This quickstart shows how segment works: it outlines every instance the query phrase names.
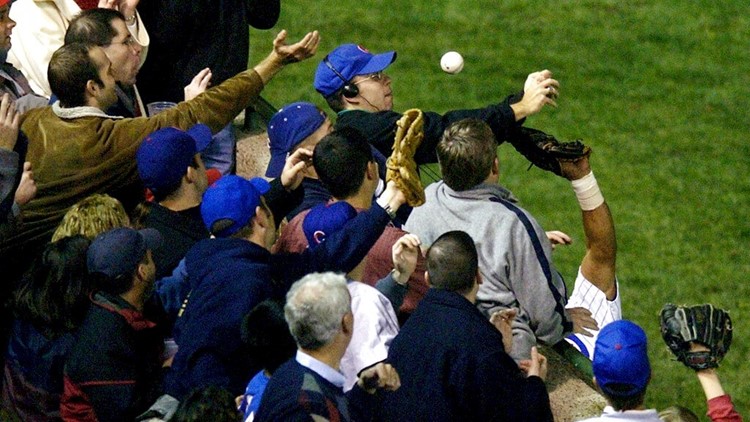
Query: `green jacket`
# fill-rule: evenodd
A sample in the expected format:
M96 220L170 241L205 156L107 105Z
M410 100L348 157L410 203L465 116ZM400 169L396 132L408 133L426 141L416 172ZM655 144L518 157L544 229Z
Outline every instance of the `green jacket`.
M172 126L185 130L197 123L205 123L216 133L239 114L263 88L262 80L256 72L249 70L239 74L193 99L152 117L124 118L107 115L99 109L91 107L60 108L59 104L29 111L23 118L21 128L30 141L26 160L31 162L38 191L36 197L22 208L23 223L19 230L9 237L0 240L0 251L5 261L13 254L26 259L34 258L23 255L33 254L42 245L49 241L54 230L70 206L94 193L106 193L120 199L128 209L143 199L143 189L137 173L135 154L144 137L158 129Z

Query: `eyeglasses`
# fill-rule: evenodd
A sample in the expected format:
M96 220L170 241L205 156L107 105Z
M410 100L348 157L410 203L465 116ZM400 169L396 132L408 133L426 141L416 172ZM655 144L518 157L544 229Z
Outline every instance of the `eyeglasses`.
M363 79L353 83L356 85L363 82L370 80L372 80L376 82L380 82L384 81L387 77L382 71L374 73L373 73Z
M112 42L108 44L102 45L102 47L106 47L112 45L123 45L132 49L135 49L136 44L137 46L137 41L130 35L128 35L125 39L124 41L118 42Z

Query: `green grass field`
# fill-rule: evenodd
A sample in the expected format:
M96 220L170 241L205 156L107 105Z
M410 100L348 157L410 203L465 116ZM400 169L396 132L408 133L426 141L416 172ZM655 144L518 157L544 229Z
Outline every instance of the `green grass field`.
M325 54L340 43L357 42L374 52L397 49L399 57L391 67L396 111L416 107L437 111L484 106L520 89L528 72L549 68L562 85L558 109L547 108L525 123L566 139L579 137L594 148L592 165L615 218L619 243L618 270L625 317L642 325L649 336L653 376L646 405L660 409L680 403L703 415L706 405L695 375L670 357L659 335L658 312L665 302L688 304L710 302L730 310L735 324L735 341L719 372L741 413L750 417L750 374L749 359L750 237L750 146L750 4L746 0L669 2L665 1L493 1L481 0L427 1L364 0L358 2L285 0L277 29L287 28L295 40L309 30L319 29L323 37L319 54L311 60L288 68L263 93L276 106L299 99L326 105L312 87L313 70ZM580 217L574 195L565 181L535 168L526 172L527 162L508 145L500 147L502 180L547 230L558 229L572 234L577 243L555 252L555 263L571 284L584 249ZM462 73L453 76L442 73L438 64L442 53L451 50L461 51L467 62ZM251 31L253 61L267 53L275 31Z

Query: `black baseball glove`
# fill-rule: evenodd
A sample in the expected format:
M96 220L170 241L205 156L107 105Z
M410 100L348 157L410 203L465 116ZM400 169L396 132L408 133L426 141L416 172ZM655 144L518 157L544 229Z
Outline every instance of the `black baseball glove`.
M576 161L581 159L591 153L591 149L583 144L581 140L577 140L569 142L560 142L553 136L532 128L520 127L515 135L511 137L510 142L516 150L529 160L531 164L545 170L550 171L558 175L562 176L560 161Z
M661 311L660 318L661 334L668 347L680 362L695 370L711 368L716 368L729 349L732 339L732 323L728 313L710 304L705 304L686 307L672 304L666 304ZM698 343L706 347L708 351L691 351L691 343Z

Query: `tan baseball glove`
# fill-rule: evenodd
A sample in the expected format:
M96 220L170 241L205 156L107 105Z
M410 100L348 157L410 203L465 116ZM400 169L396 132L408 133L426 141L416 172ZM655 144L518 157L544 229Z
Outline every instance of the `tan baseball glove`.
M423 113L418 109L412 109L405 112L402 117L397 123L397 128L391 156L386 161L387 170L386 175L386 182L393 180L397 186L405 195L408 205L415 207L422 205L425 201L424 187L422 186L418 171L418 167L414 159L414 155L423 138Z

